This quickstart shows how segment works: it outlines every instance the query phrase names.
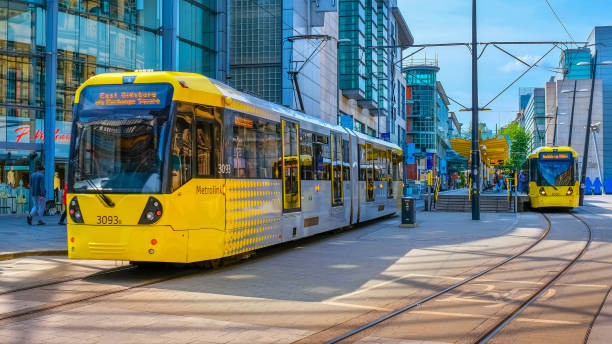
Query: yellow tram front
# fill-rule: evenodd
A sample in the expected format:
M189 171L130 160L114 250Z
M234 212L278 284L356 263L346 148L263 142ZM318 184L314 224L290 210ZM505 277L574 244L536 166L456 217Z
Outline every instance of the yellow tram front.
M576 163L577 155L574 150L568 147L544 147L531 154L528 159L530 176L529 187L529 195L532 208L556 207L573 208L578 206L579 198L579 190L578 171Z
M196 105L208 91L207 101L214 105L223 99L208 79L189 74L160 72L156 73L139 73L103 74L90 79L78 90L75 99L75 114L70 154L67 234L69 259L102 259L144 261L188 262L218 258L223 255L225 198L224 193L224 180L216 177L215 157L222 145L212 133L221 131L221 122L215 108ZM187 128L196 127L196 138ZM207 247L191 247L197 243ZM191 178L194 173L203 178ZM190 227L201 229L189 232ZM199 209L206 209L205 215Z

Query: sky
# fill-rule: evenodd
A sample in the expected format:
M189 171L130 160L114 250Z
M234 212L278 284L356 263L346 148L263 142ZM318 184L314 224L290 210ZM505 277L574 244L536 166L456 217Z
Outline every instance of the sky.
M479 0L477 6L478 42L502 41L567 41L571 40L544 0ZM472 0L397 0L398 5L415 39L415 44L459 42L471 42ZM437 58L440 69L438 80L442 83L447 95L467 107L471 107L471 54L465 46L453 47L428 48L413 56L414 59ZM518 87L543 87L554 73L549 68L558 67L561 50L555 49L538 64L543 68L534 68L487 107L493 111L480 112L480 121L486 123L489 128L501 127L514 119L518 109ZM612 0L548 0L576 41L586 41L594 26L612 25ZM484 52L479 61L478 73L480 107L486 104L528 68L490 45ZM552 47L551 45L509 45L501 47L530 63L534 63ZM456 112L460 121L468 129L472 113ZM451 102L450 111L456 111L462 107ZM404 51L404 57L418 49L412 48Z

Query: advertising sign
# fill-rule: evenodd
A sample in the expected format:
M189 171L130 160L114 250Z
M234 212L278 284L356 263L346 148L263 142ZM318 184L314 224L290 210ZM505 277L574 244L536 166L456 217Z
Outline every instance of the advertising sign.
M432 153L428 152L426 156L427 169L429 170L433 170L434 158L434 153Z
M415 143L407 143L406 146L407 149L405 153L405 163L411 165L415 164L416 162L415 155L414 157L415 151Z

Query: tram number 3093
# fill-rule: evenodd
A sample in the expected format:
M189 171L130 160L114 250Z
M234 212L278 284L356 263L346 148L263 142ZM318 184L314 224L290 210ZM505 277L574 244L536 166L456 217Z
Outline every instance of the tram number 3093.
M121 220L117 217L119 216L97 216L97 224L111 224L109 225L117 224L121 224Z

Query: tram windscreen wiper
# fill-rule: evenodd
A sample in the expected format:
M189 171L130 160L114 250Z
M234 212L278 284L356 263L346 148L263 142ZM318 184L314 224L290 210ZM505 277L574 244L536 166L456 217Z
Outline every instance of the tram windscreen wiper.
M102 201L108 206L110 207L114 207L115 203L107 196L104 193L101 189L97 187L93 181L89 178L87 178L86 181L91 187Z

